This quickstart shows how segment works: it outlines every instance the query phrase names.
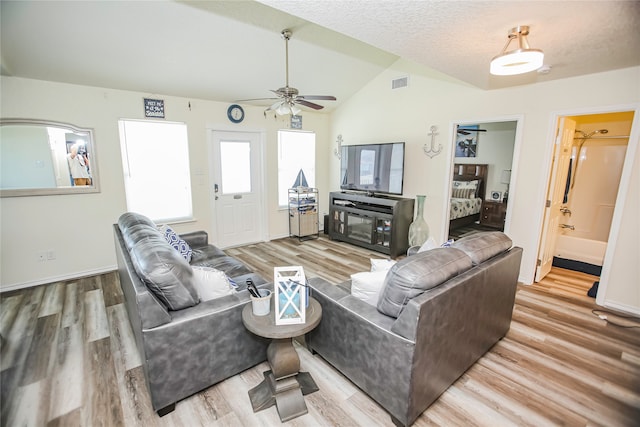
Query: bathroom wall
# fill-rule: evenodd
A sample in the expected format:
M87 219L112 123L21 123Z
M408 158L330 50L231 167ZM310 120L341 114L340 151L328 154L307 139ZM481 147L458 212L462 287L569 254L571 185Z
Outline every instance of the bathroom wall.
M583 140L578 138L574 140L574 149L575 157L573 163L574 173L567 206L572 212L571 216L566 218L564 222L574 226L575 230L565 232L575 237L604 242L608 241L611 222L613 216L620 178L628 144L628 138L615 139L611 138L598 138L624 135L629 136L634 113L616 113L571 117L576 121L578 130L588 133L598 129L608 129L608 133L603 135L597 134L586 140L578 153L578 149ZM577 137L582 135L576 132Z

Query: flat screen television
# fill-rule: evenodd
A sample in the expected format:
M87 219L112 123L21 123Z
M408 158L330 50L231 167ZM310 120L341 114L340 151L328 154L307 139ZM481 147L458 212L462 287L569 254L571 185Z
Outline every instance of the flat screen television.
M402 195L403 191L404 157L404 142L397 142L393 143L387 143L356 145L343 145L341 152L341 172L340 189L345 190L351 190L362 191L372 195L376 193Z

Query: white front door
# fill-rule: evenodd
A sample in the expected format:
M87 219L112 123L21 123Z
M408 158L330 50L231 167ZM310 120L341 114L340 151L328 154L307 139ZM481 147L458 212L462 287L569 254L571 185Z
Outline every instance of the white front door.
M233 247L263 241L263 226L264 222L262 156L261 135L256 132L234 132L212 131L211 145L211 163L212 167L211 182L213 202L213 210L216 235L212 237L212 241L221 248Z
M559 125L559 129L554 148L553 162L550 179L546 202L542 234L538 251L538 265L536 269L535 282L542 280L551 270L557 236L563 215L561 210L564 206L563 200L566 186L572 147L576 126L576 122L568 118L562 118Z

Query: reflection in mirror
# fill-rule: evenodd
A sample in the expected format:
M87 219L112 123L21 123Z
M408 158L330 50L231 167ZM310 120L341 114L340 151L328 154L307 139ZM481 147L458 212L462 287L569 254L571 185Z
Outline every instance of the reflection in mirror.
M99 192L95 144L92 130L63 123L22 119L0 119L0 193L2 197L89 193Z

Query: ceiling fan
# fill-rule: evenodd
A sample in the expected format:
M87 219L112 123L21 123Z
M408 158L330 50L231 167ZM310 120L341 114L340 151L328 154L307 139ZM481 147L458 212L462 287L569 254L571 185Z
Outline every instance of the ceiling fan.
M324 108L323 106L309 101L312 100L326 100L335 101L337 97L326 95L299 95L298 89L289 86L288 55L288 43L291 37L292 33L288 28L280 32L285 41L285 67L286 75L285 86L275 90L270 90L278 97L268 98L247 99L242 101L275 100L277 101L267 108L264 112L265 117L268 111L273 111L279 115L291 114L296 115L300 113L301 109L296 106L299 105L311 108L317 110Z
M467 135L471 134L473 132L484 132L488 131L485 129L473 128L463 127L457 126L457 132L458 134Z

